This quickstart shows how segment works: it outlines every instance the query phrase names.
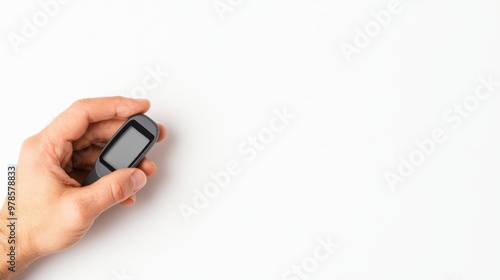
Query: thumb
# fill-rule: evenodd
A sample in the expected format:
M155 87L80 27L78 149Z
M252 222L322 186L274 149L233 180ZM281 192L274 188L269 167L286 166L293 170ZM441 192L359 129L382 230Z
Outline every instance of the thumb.
M115 171L101 178L94 183L84 188L80 188L81 193L81 197L87 205L93 205L94 211L96 216L103 212L107 209L127 199L141 189L147 183L147 178L145 174L142 170L135 168L123 168Z

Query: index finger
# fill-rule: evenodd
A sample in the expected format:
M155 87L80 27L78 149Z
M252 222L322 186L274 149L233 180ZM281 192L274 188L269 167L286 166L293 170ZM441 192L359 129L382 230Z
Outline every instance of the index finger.
M96 122L116 118L127 118L133 115L146 112L150 107L150 103L148 100L134 99L117 96L115 97L109 97L82 99L75 102L58 116L53 121L45 130L46 135L52 143L71 142L80 138L85 132L90 124Z

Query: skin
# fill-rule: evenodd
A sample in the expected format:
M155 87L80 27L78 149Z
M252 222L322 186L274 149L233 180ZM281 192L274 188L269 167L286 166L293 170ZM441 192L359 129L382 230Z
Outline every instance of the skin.
M0 279L13 279L37 259L66 249L77 243L88 231L97 217L106 210L117 204L128 206L134 205L137 192L147 183L147 176L155 175L157 169L153 162L145 158L137 168L120 169L100 179L92 185L81 188L81 183L91 169L103 147L128 117L138 113L145 113L150 107L149 101L132 99L121 97L104 97L106 98L83 99L75 102L42 131L24 141L20 153L16 171L16 215L18 220L16 224L16 267L15 272L8 271L8 265L5 261L7 252L8 228L2 225L8 220L7 200L0 211L0 246L1 250ZM160 124L159 142L166 137L166 128Z

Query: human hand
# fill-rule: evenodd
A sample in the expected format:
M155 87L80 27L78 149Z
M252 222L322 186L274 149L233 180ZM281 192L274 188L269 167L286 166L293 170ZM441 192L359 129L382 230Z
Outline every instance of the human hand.
M16 212L18 220L16 231L16 267L15 272L8 271L5 261L0 263L0 279L12 279L38 258L61 251L77 243L88 231L97 217L105 210L117 204L132 205L135 201L135 195L146 183L147 177L156 174L156 166L146 157L137 168L120 169L100 179L92 185L81 188L81 183L92 168L103 146L129 117L135 114L147 112L151 104L146 100L137 100L120 97L108 97L104 98L85 99L75 102L49 125L40 132L24 141L17 166L16 197ZM4 227L0 228L0 246L7 252L7 234ZM3 221L7 221L7 206L4 202L0 217ZM166 137L166 128L160 124L159 142Z

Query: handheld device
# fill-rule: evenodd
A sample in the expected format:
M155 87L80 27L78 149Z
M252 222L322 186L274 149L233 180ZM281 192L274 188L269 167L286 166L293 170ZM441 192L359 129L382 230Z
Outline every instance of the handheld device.
M137 166L157 141L159 134L159 129L157 124L150 118L143 114L139 114L133 116L128 119L105 146L101 153L98 157L92 170L83 182L82 187L92 184L100 178L118 169L133 167Z

